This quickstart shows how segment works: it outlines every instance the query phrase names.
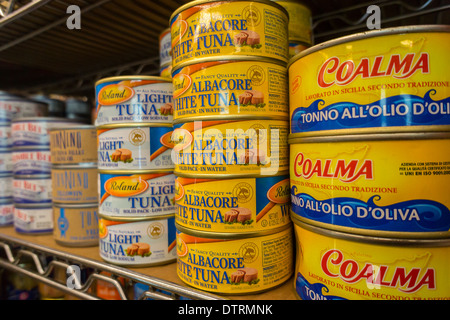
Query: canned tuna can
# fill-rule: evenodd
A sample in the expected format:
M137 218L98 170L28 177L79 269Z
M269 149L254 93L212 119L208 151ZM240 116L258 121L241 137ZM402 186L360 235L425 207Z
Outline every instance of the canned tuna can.
M0 227L10 226L13 224L14 218L14 205L13 203L8 201L0 200Z
M285 8L288 13L289 17L288 30L288 36L289 40L294 39L309 45L313 44L312 20L312 16L311 11L306 5L296 0L273 0L278 4Z
M450 289L448 259L450 252L450 239L419 240L415 239L397 239L362 236L324 229L300 222L293 217L297 248L294 285L297 296L303 300L448 300Z
M18 118L13 120L11 125L12 139L13 147L26 147L30 148L39 147L45 147L49 148L50 144L49 132L52 127L59 126L70 126L75 125L75 123L63 118L51 117L35 117L31 118Z
M95 125L99 126L111 124L138 123L162 123L171 124L173 119L172 114L173 114L172 95L173 89L171 79L151 76L121 76L102 79L95 84L97 110L96 114Z
M289 116L287 77L286 65L277 60L255 57L237 56L227 59L216 60L206 59L197 59L193 63L180 65L172 74L174 89L174 124L192 119L212 120L263 117L287 120Z
M16 204L14 207L14 225L15 231L19 233L35 235L46 234L51 234L53 231L53 215L51 206L42 207L34 206L20 206Z
M97 167L96 163L85 163L78 165L63 165L59 166L53 165L51 170L52 192L52 198L54 203L69 203L78 204L91 202L98 202L98 190Z
M291 59L288 67L289 79L291 134L298 136L334 135L386 132L395 132L448 131L450 124L450 88L448 81L447 53L450 49L450 26L432 25L428 26L414 26L391 28L371 31L331 40L305 50Z
M0 174L0 202L3 201L11 201L13 198L13 176L9 174Z
M230 239L217 236L204 237L177 224L177 274L182 281L195 288L215 293L230 295L254 294L272 289L284 283L292 276L294 269L294 238L292 226L282 228L271 234L252 237L238 237Z
M14 203L19 204L52 204L52 181L49 175L47 178L21 177L15 177L12 181L12 195Z
M15 176L30 175L51 175L51 154L49 148L44 148L24 149L14 148L12 153L13 173Z
M177 177L175 184L177 209L176 214L176 224L191 229L200 234L215 233L224 237L230 234L242 233L246 235L253 234L260 235L273 232L273 230L291 223L289 215L290 189L288 174L270 177L227 179L202 179Z
M290 148L291 210L299 220L321 227L345 232L373 236L396 238L435 238L450 237L450 200L448 192L448 186L450 182L450 133L399 134L352 135L306 138L289 140Z
M103 170L153 170L170 169L174 167L171 157L171 149L173 145L171 138L173 128L171 125L145 124L135 124L137 125L119 126L106 126L98 127L97 133L98 141L98 169Z
M289 42L289 54L290 58L292 58L301 52L309 48L311 46L302 42L291 40Z
M238 55L246 55L277 59L287 63L288 59L288 14L283 7L271 1L262 0L250 1L201 1L193 1L182 6L173 13L170 20L172 47L172 63L175 70L181 63L190 62L202 57L220 57Z
M160 67L160 76L164 78L172 79L172 64L170 63L165 65L164 65ZM172 105L173 107L173 104Z
M26 98L26 97L15 95L4 92L0 93L0 110L2 110L7 122L17 118L32 117L44 117L48 115L48 105L44 102Z
M160 66L169 65L173 64L172 63L171 46L171 37L170 28L168 28L162 31L159 37L159 48Z
M174 215L167 215L151 218L113 219L100 215L99 226L99 244L100 255L102 259L109 263L121 266L132 267L137 267L152 266L166 264L176 261L176 233L174 219Z
M3 149L7 149L12 148L13 145L11 131L11 125L8 123L1 123L0 121L0 148Z
M13 170L12 149L0 149L0 175L12 175L13 171Z
M114 171L99 171L98 175L100 192L99 195L99 213L113 218L142 217L152 217L170 214L174 214L176 209L174 200L175 188L175 175L170 171L159 171L155 172L151 171L132 172Z
M273 120L252 120L240 121L224 120L222 121L194 121L181 124L175 124L172 139L174 143L173 153L174 169L175 174L186 177L200 178L204 177L229 178L243 176L275 175L288 170L288 146L287 142L289 121Z
M97 151L96 147L97 141L97 132L95 126L87 125L82 126L52 128L49 133L51 157L51 162L56 165L73 164L97 162Z
M99 237L98 226L99 226L98 207L96 203L88 203L84 204L78 205L64 204L53 204L53 225L54 223L53 235L55 242L63 246L72 247L80 247L97 246Z

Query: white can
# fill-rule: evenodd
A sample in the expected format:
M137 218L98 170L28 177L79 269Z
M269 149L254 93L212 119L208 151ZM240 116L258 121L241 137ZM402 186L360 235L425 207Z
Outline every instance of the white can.
M28 234L36 234L34 235L42 234L53 233L53 212L51 206L47 207L24 207L15 205L14 210L14 227L16 232Z
M173 144L171 140L172 130L172 125L143 124L139 125L102 127L98 127L97 133L98 139L98 169L103 170L152 170L171 169L174 167L171 156Z
M13 143L12 142L11 129L11 125L8 123L0 123L0 148L11 148Z
M14 212L13 214L14 208L14 204L10 202L0 202L0 227L5 226L9 226L13 224L14 216Z
M36 117L32 118L18 118L13 120L11 125L12 147L50 147L50 137L49 132L51 128L63 126L67 127L76 125L77 123L64 118L50 117Z
M13 198L13 187L12 189L13 183L13 176L11 175L0 175L0 201L11 201Z
M177 256L176 249L176 230L174 220L174 215L161 216L149 219L140 218L132 219L111 220L100 215L99 226L99 249L101 258L112 264L130 267L139 267L166 264L175 261Z
M12 184L12 189L13 193L12 195L14 203L19 204L52 204L52 181L50 177L44 178L32 178L34 177L24 178L14 177Z
M171 37L170 28L167 28L160 34L159 39L159 44L160 62L160 66L171 64L172 60L171 49Z
M51 155L49 149L14 149L12 153L13 173L15 176L30 175L51 175Z
M12 175L13 169L12 153L12 149L0 149L0 174L5 175Z

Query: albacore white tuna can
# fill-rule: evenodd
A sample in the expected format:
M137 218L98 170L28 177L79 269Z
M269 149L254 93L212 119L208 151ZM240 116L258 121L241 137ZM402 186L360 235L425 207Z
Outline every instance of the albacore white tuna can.
M15 176L30 175L50 175L51 171L51 157L49 148L21 149L15 148L12 153L13 173Z
M95 125L97 126L130 123L141 123L150 122L171 124L173 111L172 100L172 84L171 79L152 76L121 76L102 79L95 83L96 93L96 114Z
M11 148L13 145L11 134L11 125L8 123L1 123L0 121L0 148Z
M159 265L174 262L177 256L176 243L176 230L174 220L174 215L168 215L151 218L115 219L111 219L100 215L99 226L99 249L101 258L109 263L122 266L133 267L138 267Z
M53 229L53 215L51 206L43 207L38 207L22 206L14 205L14 227L16 232L20 233L36 235L43 234L47 234L52 233Z
M31 99L21 96L12 94L5 92L0 92L0 112L3 114L7 121L17 118L32 117L42 117L47 116L48 112L48 105L44 102Z
M0 149L0 174L5 175L12 175L13 171L13 170L12 149Z
M9 174L0 174L0 201L9 201L13 199L13 176Z
M172 125L166 124L160 124L149 123L145 124L102 126L98 127L97 133L98 139L98 169L103 170L151 170L170 169L174 167L171 156L171 152L173 145L171 140L172 130Z
M64 125L66 127L76 125L77 123L64 118L50 117L34 117L30 118L18 118L13 120L11 125L12 147L50 147L50 137L49 133L51 128Z
M12 181L12 195L14 203L19 204L52 204L52 182L50 176L46 178L37 178L29 177L25 178L15 177Z
M14 216L14 205L12 202L6 201L0 201L0 227L10 226L13 224Z

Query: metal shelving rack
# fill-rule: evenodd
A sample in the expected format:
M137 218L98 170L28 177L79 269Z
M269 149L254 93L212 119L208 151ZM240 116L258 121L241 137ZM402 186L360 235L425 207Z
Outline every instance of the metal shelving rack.
M189 0L126 0L127 11L122 9L125 1L117 0L7 0L0 0L0 74L0 89L17 91L24 94L40 93L70 95L91 95L96 81L103 77L130 74L159 75L159 34L167 28L171 13ZM108 281L117 288L122 298L126 299L126 290L116 278L123 277L130 283L140 283L148 285L150 289L143 294L141 299L161 299L165 300L188 299L218 299L222 298L156 278L144 275L131 270L88 259L65 252L37 245L1 234L0 229L0 267L29 276L55 288L69 293L82 299L99 299L89 290L96 280ZM381 10L381 27L421 24L450 24L450 4L448 0L381 0L363 3L353 0L326 0L320 1L304 0L313 11L313 31L316 44L338 37L368 30L365 21L368 16L366 10L369 5L377 5ZM90 274L79 290L73 290L50 277L54 268L68 268L71 264L90 270ZM81 8L82 30L68 30L65 24L67 17L66 8L70 5L77 5ZM34 269L22 269L19 264L25 257L34 261ZM101 271L110 272L110 277L102 275ZM51 259L48 264L40 261Z

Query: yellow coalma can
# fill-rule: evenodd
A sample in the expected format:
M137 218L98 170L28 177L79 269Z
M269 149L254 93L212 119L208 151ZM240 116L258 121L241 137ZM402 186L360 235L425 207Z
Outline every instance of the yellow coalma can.
M265 0L259 0L201 1L192 1L178 8L172 15L170 20L173 66L175 70L181 63L190 62L203 57L219 57L238 55L247 55L278 59L286 63L288 59L288 14L284 8L274 2Z
M247 176L264 176L275 175L288 170L288 146L287 142L289 121L275 120L254 120L237 121L227 120L219 121L197 121L175 124L172 139L174 146L173 160L175 164L175 174L180 176L198 178L227 178Z
M292 226L282 228L276 232L267 235L251 237L242 237L230 239L226 239L219 237L203 237L176 224L177 230L177 274L182 281L195 288L215 293L230 295L238 295L249 294L266 291L284 283L292 276L294 264L294 238Z
M293 217L297 249L294 286L298 297L303 300L450 300L450 270L448 266L448 258L450 254L450 239L419 240L415 239L395 239L363 236L334 231L316 227L300 222Z
M289 82L291 133L297 136L308 136L387 132L447 131L450 125L450 87L448 79L449 69L447 59L450 48L450 25L430 25L428 26L411 26L374 30L328 41L303 51L291 59L288 66Z
M353 135L303 138L290 140L290 152L291 210L296 218L307 223L321 227L346 232L365 235L394 238L450 238L450 201L448 189L450 182L450 132L432 133Z
M200 118L204 120L233 119L259 117L275 118L287 120L289 115L288 97L287 70L285 64L277 60L257 57L236 56L226 59L198 59L194 62L180 65L172 74L174 86L174 123L182 122L194 118Z
M194 230L199 234L209 235L216 234L225 237L230 234L234 237L238 232L247 235L259 235L271 233L276 229L291 223L289 215L290 192L288 175L280 175L271 177L223 179L202 179L177 177L175 184L177 209L176 214L176 223L184 227Z

